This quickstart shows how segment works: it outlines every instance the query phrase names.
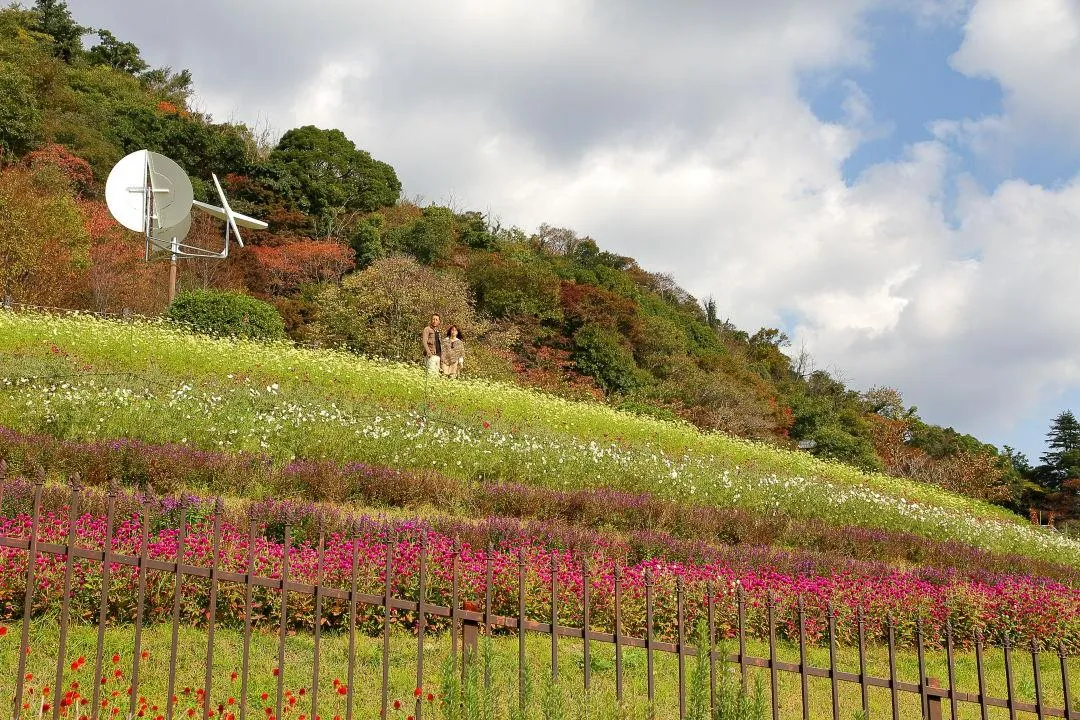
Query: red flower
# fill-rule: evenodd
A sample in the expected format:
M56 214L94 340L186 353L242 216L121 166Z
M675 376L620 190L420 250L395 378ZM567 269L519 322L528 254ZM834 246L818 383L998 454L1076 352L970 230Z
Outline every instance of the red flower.
M274 668L272 672L272 673L274 677L278 677L280 674L280 669L278 668Z
M193 717L195 713L195 712L194 708L189 708L187 712L188 717Z
M144 650L141 653L141 659L145 660L149 659L150 655L148 651Z
M230 678L232 681L236 681L238 676L237 672L233 671L231 674Z
M393 703L393 709L396 710L400 710L401 706L401 702L399 700L395 700Z
M52 706L48 703L43 703L42 708L42 712L49 712Z
M418 687L414 689L414 697L418 698L421 696L422 692L421 688Z
M112 656L112 660L113 664L118 664L120 661L120 657L117 653Z
M0 626L0 637L6 636L8 630L7 626Z
M346 695L348 691L347 687L344 685L339 685L337 689L339 695Z
M266 701L268 698L268 694L264 692L265 693L262 693L260 697L262 701Z
M428 703L433 703L435 699L433 694L432 693L428 693L427 698Z
M300 696L304 696L306 693L306 689L304 688L300 688L299 693Z

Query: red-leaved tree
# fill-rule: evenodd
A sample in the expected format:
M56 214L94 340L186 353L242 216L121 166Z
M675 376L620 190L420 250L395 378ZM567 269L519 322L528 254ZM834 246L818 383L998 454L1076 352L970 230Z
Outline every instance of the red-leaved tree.
M249 246L250 256L258 267L266 281L266 290L273 295L285 295L294 292L306 284L338 281L345 273L354 268L355 262L352 249L339 243L330 241L315 241L306 239L275 246Z

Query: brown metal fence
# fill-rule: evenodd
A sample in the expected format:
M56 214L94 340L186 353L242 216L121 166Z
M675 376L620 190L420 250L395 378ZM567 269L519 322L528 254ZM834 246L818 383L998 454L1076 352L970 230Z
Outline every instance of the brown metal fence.
M624 698L626 647L645 650L648 701L652 707L656 697L656 653L677 655L679 716L686 715L688 673L685 661L699 652L690 642L684 611L684 586L677 585L677 642L662 642L655 637L653 582L646 578L646 637L623 635L619 571L614 578L614 633L560 625L558 574L551 572L550 623L526 619L525 559L518 556L518 611L516 616L495 615L492 609L492 561L487 556L483 607L461 601L459 555L455 555L450 606L426 603L427 550L422 542L419 559L418 601L394 597L391 587L395 572L394 544L386 544L384 593L377 595L358 592L356 543L353 547L351 589L322 586L324 541L318 541L318 583L296 583L289 576L290 527L284 529L285 552L280 577L264 577L254 574L256 525L251 522L245 573L222 571L218 566L222 514L220 501L214 514L211 567L183 564L188 516L181 506L176 562L148 557L149 510L143 510L139 555L113 553L116 494L109 494L104 549L93 549L76 546L76 519L80 496L74 490L69 505L67 543L40 543L37 532L41 518L42 484L37 483L34 492L29 538L0 537L0 547L26 551L26 584L21 624L21 648L28 649L36 567L41 556L61 556L65 570L59 598L59 643L51 709L52 720L60 720L75 559L101 565L101 577L94 678L101 677L110 575L115 565L135 568L138 576L128 718L135 718L139 690L148 570L172 575L172 615L166 720L173 720L181 622L182 582L184 577L208 579L210 589L206 618L205 674L202 701L203 718L212 718L213 663L219 583L237 583L244 587L245 609L238 720L247 720L249 665L252 631L252 588L262 587L280 592L277 668L284 668L290 594L312 597L314 612L310 718L317 719L323 603L329 599L344 601L348 608L348 659L345 720L353 720L358 608L364 606L382 608L381 716L386 718L389 705L391 616L393 609L416 614L416 687L423 687L425 631L429 617L451 620L452 653L470 657L480 634L498 631L517 633L520 702L525 702L526 632L551 636L551 677L559 677L558 638L582 641L584 690L591 684L590 652L593 643L614 644L615 694L620 703ZM919 683L900 681L897 672L895 629L891 616L887 622L889 677L875 677L868 674L862 615L857 616L859 673L841 671L837 664L836 613L828 608L829 667L815 667L808 663L803 603L798 603L798 663L779 660L772 596L766 603L769 657L754 657L747 652L746 602L741 586L736 595L737 652L726 654L713 650L709 653L709 703L716 704L718 667L723 663L738 664L744 688L751 667L767 671L772 718L779 718L779 672L799 675L802 718L810 718L809 678L821 678L830 683L832 718L841 718L840 685L858 684L862 709L869 718L871 688L885 689L890 695L892 720L901 718L901 695L919 695L922 718L939 719L946 703L953 719L962 705L977 705L984 720L992 707L1006 709L1012 719L1025 712L1040 718L1080 719L1080 711L1074 710L1069 679L1069 659L1062 645L1058 649L1063 707L1048 706L1040 677L1040 649L1034 645L1020 649L1003 640L1006 698L989 696L984 666L984 640L977 631L973 638L979 692L971 693L957 690L954 674L954 633L947 623L945 637L948 675L945 687L926 674L921 626L915 627ZM1018 700L1014 666L1020 655L1032 666L1035 703ZM20 651L15 681L14 718L20 718L28 653ZM583 561L583 627L590 628L589 568ZM710 647L715 647L716 625L711 591L706 604ZM276 680L276 718L282 718L284 672ZM90 720L98 720L100 686L95 683ZM422 698L416 697L415 718L421 720L425 709Z

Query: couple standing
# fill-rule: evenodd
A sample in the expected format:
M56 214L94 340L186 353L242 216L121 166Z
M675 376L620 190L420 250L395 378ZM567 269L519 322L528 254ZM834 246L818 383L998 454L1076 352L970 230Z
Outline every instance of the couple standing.
M448 377L457 377L463 364L464 354L464 348L463 339L456 325L449 325L444 338L440 333L441 317L436 314L431 316L430 324L423 329L422 338L426 369L429 376L437 376L441 373Z

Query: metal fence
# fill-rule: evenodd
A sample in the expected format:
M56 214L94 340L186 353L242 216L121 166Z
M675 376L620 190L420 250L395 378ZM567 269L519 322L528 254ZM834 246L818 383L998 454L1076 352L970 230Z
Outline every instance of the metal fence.
M382 609L381 700L382 718L388 713L392 610L416 614L417 687L423 686L425 633L430 618L450 619L453 656L471 657L481 633L501 632L518 638L517 670L520 702L525 703L526 633L546 634L551 640L551 676L559 678L559 637L582 641L584 690L591 686L590 648L597 643L614 645L615 694L622 702L627 670L623 652L629 647L645 650L648 701L651 709L656 696L656 655L662 653L677 656L679 716L686 716L688 675L687 660L699 654L688 635L682 582L677 587L677 642L657 640L653 615L656 602L654 585L645 580L645 637L624 635L619 573L614 578L614 633L591 630L589 569L583 562L582 625L588 630L559 623L558 574L551 572L550 621L540 622L526 618L525 561L518 556L517 615L496 615L492 608L492 561L487 556L483 605L461 600L459 557L455 555L450 606L426 603L428 563L425 543L420 546L417 600L395 597L391 589L395 571L394 544L386 544L384 591L378 595L358 592L357 544L353 545L351 586L348 590L322 584L324 545L320 538L318 554L318 583L299 583L290 578L290 527L284 527L284 555L280 578L255 575L255 522L250 523L246 572L227 571L218 567L223 511L219 500L213 518L212 562L209 567L184 564L187 511L181 506L176 561L166 561L148 556L150 511L143 507L138 555L114 553L116 494L109 493L104 544L101 549L76 546L79 494L73 490L68 513L66 544L41 542L38 531L42 518L42 484L34 488L29 537L0 537L0 547L26 552L26 584L21 623L21 649L28 649L37 564L42 556L59 556L64 563L64 580L59 596L59 643L51 709L53 720L60 720L71 610L73 568L77 559L101 568L94 678L101 676L111 574L118 565L134 569L138 576L137 605L131 621L134 626L129 715L134 719L139 689L149 571L172 575L171 643L166 717L173 719L183 578L200 578L209 582L202 715L210 719L219 584L232 582L243 586L245 603L238 720L247 720L253 588L266 588L280 593L280 614L278 618L278 668L284 668L290 594L313 598L314 614L310 718L316 719L320 681L320 635L325 601L336 600L348 604L348 666L345 720L353 720L358 608L364 606ZM745 688L750 670L767 671L772 718L779 718L779 673L799 675L802 718L810 718L809 679L818 678L830 682L832 718L841 718L841 684L858 685L863 710L869 718L871 688L889 691L892 719L901 718L901 695L918 695L922 718L939 719L946 704L953 719L962 705L977 705L984 720L992 707L1006 709L1012 719L1025 712L1040 718L1080 718L1080 711L1074 710L1069 680L1069 659L1062 645L1057 650L1064 707L1048 706L1040 676L1040 650L1033 644L1020 650L1003 641L1006 698L989 696L984 665L984 640L977 632L972 639L977 667L978 693L963 692L956 687L953 631L947 624L944 641L948 672L945 686L926 674L921 626L916 627L916 644L920 682L903 682L898 676L894 624L887 620L889 677L875 677L869 674L861 613L858 620L859 673L846 672L837 668L836 613L828 609L829 666L818 668L807 663L807 641L802 604L798 607L798 663L779 660L772 596L767 603L768 657L754 657L747 652L746 600L740 586L736 595L736 653L709 652L709 703L717 702L717 674L725 663L738 665ZM1015 663L1031 661L1035 703L1016 698ZM14 717L21 717L28 652L20 651L15 682ZM711 591L706 604L710 648L715 648L716 622ZM276 678L276 718L282 718L284 672ZM90 720L98 720L100 686L95 683ZM421 720L425 710L421 697L416 697L415 718Z

